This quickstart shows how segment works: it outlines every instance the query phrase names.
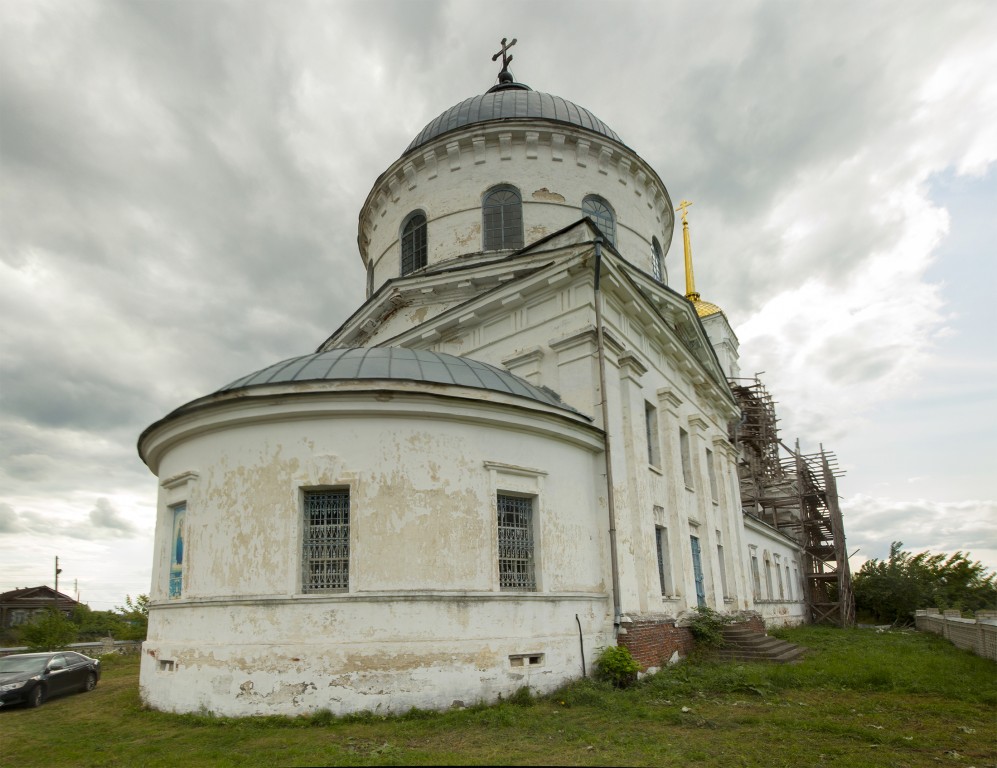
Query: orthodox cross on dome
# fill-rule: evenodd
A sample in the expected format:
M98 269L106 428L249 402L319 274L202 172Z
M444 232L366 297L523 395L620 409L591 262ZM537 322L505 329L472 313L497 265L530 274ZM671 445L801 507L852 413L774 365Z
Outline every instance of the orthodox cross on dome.
M501 39L501 50L492 56L492 61L496 61L501 55L503 66L498 76L500 82L512 82L513 78L508 69L509 65L513 61L513 56L508 54L508 50L518 42L515 37L511 42L507 42L507 38Z

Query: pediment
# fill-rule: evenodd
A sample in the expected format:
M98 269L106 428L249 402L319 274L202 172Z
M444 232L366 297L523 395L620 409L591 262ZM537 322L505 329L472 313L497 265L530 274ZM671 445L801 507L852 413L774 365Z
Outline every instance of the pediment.
M591 250L591 241L598 234L589 219L584 219L535 242L515 253L507 255L477 254L438 264L414 274L389 281L363 304L343 325L318 347L318 352L340 346L379 344L441 316L452 310L510 285L553 263L569 260L579 252Z

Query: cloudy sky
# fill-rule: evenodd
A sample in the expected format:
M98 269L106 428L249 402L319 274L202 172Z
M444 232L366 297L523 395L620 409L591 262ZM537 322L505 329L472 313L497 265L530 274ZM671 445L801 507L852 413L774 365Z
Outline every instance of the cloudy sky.
M356 245L357 213L374 180L438 112L493 85L497 69L490 59L503 36L518 38L512 68L518 80L589 107L659 171L674 200L689 198L698 289L723 307L741 337L743 371L759 372L778 402L784 439L835 451L848 474L839 481L854 568L866 557L882 557L896 538L915 551L965 551L997 568L997 355L993 335L997 322L997 7L991 2L535 2L404 2L3 0L0 17L0 590L51 582L54 556L60 556L62 586L99 610L149 590L156 480L135 454L138 432L173 408L276 360L312 351L362 301L364 278ZM673 286L681 290L681 239L668 254Z

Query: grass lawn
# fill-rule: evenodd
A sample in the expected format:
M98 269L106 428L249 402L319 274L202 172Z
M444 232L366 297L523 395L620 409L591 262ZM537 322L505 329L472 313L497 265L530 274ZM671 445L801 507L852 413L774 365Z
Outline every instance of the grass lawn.
M323 712L309 717L234 719L160 713L143 709L137 693L137 658L111 658L95 692L54 699L35 710L18 707L0 711L0 766L248 766L426 764L691 765L714 766L997 766L997 665L956 649L933 635L807 627L779 632L780 636L814 649L800 664L784 666L696 661L670 668L623 692L582 680L547 698L520 696L499 705L438 713L415 710L398 718L365 715L336 719Z

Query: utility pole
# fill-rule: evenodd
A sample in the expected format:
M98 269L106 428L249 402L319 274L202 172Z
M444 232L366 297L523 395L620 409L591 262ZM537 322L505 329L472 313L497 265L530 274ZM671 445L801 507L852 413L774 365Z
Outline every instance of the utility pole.
M55 577L55 593L54 598L55 608L56 612L59 612L58 603L58 588L59 574L63 571L59 566L59 559L57 555L55 558L55 567L54 571Z

